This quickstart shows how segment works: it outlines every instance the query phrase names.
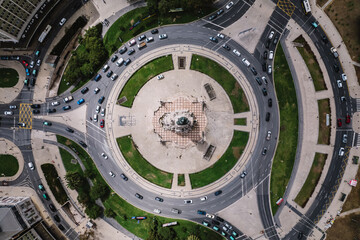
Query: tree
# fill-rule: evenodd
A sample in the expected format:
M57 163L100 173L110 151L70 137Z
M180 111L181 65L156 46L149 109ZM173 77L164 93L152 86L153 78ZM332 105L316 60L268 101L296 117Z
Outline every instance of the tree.
M86 169L84 173L84 176L90 179L94 179L96 177L96 173L95 169Z
M90 195L93 200L95 200L99 198L104 201L109 195L110 191L108 187L105 183L97 183L91 188Z
M85 209L85 213L87 214L89 218L94 219L95 219L101 215L103 211L103 208L97 205L98 204L94 204L90 206Z
M115 218L116 216L116 214L114 210L110 208L106 208L104 212L105 216L111 218Z
M82 187L84 183L84 178L77 172L68 172L65 177L66 181L67 181L67 185L70 189L75 190L73 189L78 189Z
M81 191L77 193L79 193L79 194L77 198L80 203L84 206L87 207L91 204L91 200L90 196L86 193L85 193L82 191Z

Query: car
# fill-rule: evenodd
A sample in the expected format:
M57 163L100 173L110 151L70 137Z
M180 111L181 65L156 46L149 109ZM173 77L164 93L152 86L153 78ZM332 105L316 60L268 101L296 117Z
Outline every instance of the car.
M146 35L144 34L138 37L139 42L140 41L144 41L142 40L146 39Z
M135 49L133 48L129 49L130 50L126 53L129 55L133 55L131 54L135 53Z
M36 63L36 64L39 68L41 64L41 60L39 58Z
M224 224L228 229L228 230L232 229L232 227L228 222L224 222Z
M24 67L28 67L29 63L28 65L27 61L23 60L22 63L26 66Z
M108 157L105 153L101 153L101 155L104 159L108 159Z
M272 133L269 129L266 136L266 140L269 141L271 139L271 135Z
M226 5L226 9L230 9L234 4L232 1L230 2Z
M342 121L339 117L339 119L337 119L337 126L340 127L342 126Z
M111 69L106 75L109 79L112 75L113 73L113 72Z
M34 67L34 61L31 61L29 67L32 68Z
M312 22L311 25L315 28L319 27L318 26L318 23L316 22Z
M152 34L157 34L158 33L158 29L154 29L152 30L151 31Z
M338 88L342 88L343 85L342 84L341 80L337 80L337 84Z
M72 109L71 108L71 106L67 105L63 107L63 109L64 111Z
M104 128L104 119L101 119L100 123L100 127L103 128Z
M82 89L81 92L83 94L87 93L89 89L90 88L86 87Z
M274 31L271 31L268 37L269 41L270 40L272 39L274 35Z
M322 42L323 41L326 45L328 43L328 39L325 35L321 35Z
M34 109L35 109L42 107L38 104L32 104L30 107Z
M267 90L268 89L264 88L262 90L263 95L266 96L267 96Z
M31 78L30 83L31 86L34 86L35 85L36 79L35 78Z
M217 43L218 41L216 37L209 37L209 39L213 42Z
M99 74L97 74L94 79L95 82L97 82L103 77Z
M29 79L26 78L24 81L24 85L28 86L29 82Z
M224 11L225 10L221 9L217 11L217 15L221 15Z
M66 103L70 102L74 99L73 96L70 95L70 96L64 98L63 101Z
M215 218L217 221L224 222L224 219L220 218L222 217L216 216Z
M65 23L67 19L66 18L62 18L59 24L61 26L63 26Z
M94 92L95 94L99 93L100 89L98 87L94 89Z
M52 125L52 123L48 121L43 121L43 125L50 126Z
M115 177L115 174L111 171L110 170L109 174L111 177Z
M210 21L214 20L217 16L217 14L215 14L211 15L208 19Z
M40 110L36 109L35 108L32 112L34 113L32 114L39 114L40 112Z
M51 104L52 106L56 106L60 105L60 102L58 101L53 102Z
M172 207L171 212L178 214L180 214L180 210L173 208Z
M215 231L219 231L219 228L217 226L213 226L213 228Z
M17 125L21 127L25 127L27 125L24 123L19 122Z
M205 221L204 221L201 223L205 226L209 227L210 225L211 224Z
M135 38L133 39L128 42L128 46L130 47L136 44L136 42Z
M128 177L124 174L123 173L120 175L123 180L128 181Z
M105 108L102 108L101 112L101 116L104 117L105 115Z
M212 220L212 223L216 225L220 225L220 222L216 221L217 220Z
M348 135L347 134L343 134L342 142L346 144L347 142L347 137Z
M127 47L125 46L123 47L119 50L120 55L121 54L123 54L127 51Z
M265 61L262 65L262 69L265 73L267 69L267 65Z
M54 212L56 211L56 209L54 205L52 204L50 204L48 205L51 211Z
M38 185L39 190L44 191L45 190L43 185L41 184Z
M268 107L272 107L272 98L269 98L268 101Z
M279 39L279 36L275 36L273 41L273 45L274 43L276 45Z
M118 57L119 56L115 55L111 57L111 62L115 62L118 58Z
M230 235L229 238L231 240L235 240L235 238L234 237Z
M345 152L345 150L342 146L339 150L339 156L343 156Z
M49 197L46 192L45 194L44 192L43 197L44 199L49 200Z
M340 98L342 102L346 102L346 97L345 96L341 96Z
M37 70L34 69L32 72L32 75L36 77L37 74Z
M232 235L236 237L239 235L234 231L232 231Z
M17 106L15 105L10 105L9 108L12 109L17 109Z
M265 44L265 47L268 48L270 47L271 41L268 39Z
M30 163L29 161L28 166L30 169L31 170L33 171L35 168L33 163L31 161Z
M342 75L341 73L341 77L343 81L346 81L347 79L347 75L343 73Z
M165 201L163 199L159 197L155 197L155 200L161 202Z
M256 69L254 68L256 67L251 66L250 69L252 73L256 76L258 74Z
M55 113L56 111L56 109L54 108L52 109L48 109L48 113Z
M153 37L149 37L147 38L146 39L146 43L153 42L154 40L154 38Z
M54 215L54 219L58 222L60 222L61 221L59 216L58 215Z
M67 130L65 131L72 133L74 133L74 130L68 127L64 129Z
M207 200L207 196L203 196L205 197L201 197L200 200L202 201L206 201Z
M274 52L273 51L269 51L269 60L272 60L274 56Z
M229 46L225 44L221 46L228 51L230 51L231 50Z
M222 190L219 190L214 193L215 196L220 196L218 195L222 194Z
M83 104L83 103L86 101L82 98L78 100L77 103L79 105Z
M267 148L265 147L264 146L262 153L263 156L265 156L267 152Z
M333 54L334 58L338 58L339 56L339 55L336 48L335 47L331 47L333 48L330 48L331 53Z
M38 57L40 53L40 51L38 49L35 53L35 56Z
M249 67L250 66L250 62L245 58L244 59L243 57L242 62L246 67Z
M137 45L137 46L140 51L141 49L146 47L147 46L145 42L142 42Z
M197 214L202 215L206 215L206 212L202 210L197 210Z
M103 96L99 98L98 103L101 104L102 104L105 98L104 96Z
M79 141L79 143L82 147L87 148L87 143L86 145L83 141Z
M219 33L217 35L218 38L222 39L226 38L225 37L223 34Z
M268 53L266 49L263 54L263 59L266 60L268 56Z
M143 199L143 196L137 193L134 195L139 199Z
M130 65L129 64L131 63L131 59L129 57L126 61L125 59L124 66Z
M161 74L157 76L157 80L160 80L164 78L164 76L165 75Z
M30 71L27 67L25 70L26 70L26 75L29 76L30 76Z
M222 231L221 234L222 235L225 237L228 235L226 233Z
M236 56L240 57L241 55L241 53L236 49L234 49L233 52Z
M11 111L4 111L4 115L13 115L13 112Z
M109 66L107 65L105 65L102 70L104 72L106 72L109 68Z
M268 68L268 74L271 74L272 72L272 67L269 63Z
M215 218L215 215L211 214L208 214L207 212L206 217L213 219Z
M184 204L191 204L192 202L192 200L184 200Z
M98 120L98 115L96 114L94 114L93 119L94 122L97 122Z
M159 214L161 213L161 210L159 209L154 209L153 212Z
M240 178L246 178L244 177L248 174L247 173L246 171L243 171L240 176Z
M115 81L118 77L118 75L117 74L113 74L113 76L111 78L112 81Z
M259 85L262 85L262 81L261 81L260 77L255 77L255 79Z
M167 38L167 34L160 34L159 37L160 40L166 39Z
M345 123L348 124L352 121L351 120L350 115L347 115L346 118Z
M268 121L270 120L270 112L267 112L266 115L265 120Z
M336 64L334 64L333 67L335 71L335 72L339 72L340 70L338 65Z
M62 224L59 224L58 227L61 231L64 231L65 229Z

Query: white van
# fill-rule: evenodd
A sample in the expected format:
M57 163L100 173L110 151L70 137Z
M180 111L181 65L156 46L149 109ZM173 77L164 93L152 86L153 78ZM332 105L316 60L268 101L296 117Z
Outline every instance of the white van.
M124 60L123 58L120 58L116 63L117 66L119 67L123 64Z
M250 62L245 58L243 58L242 61L245 66L249 67L250 66Z
M35 168L33 163L31 161L30 163L29 161L28 166L31 170L34 170Z

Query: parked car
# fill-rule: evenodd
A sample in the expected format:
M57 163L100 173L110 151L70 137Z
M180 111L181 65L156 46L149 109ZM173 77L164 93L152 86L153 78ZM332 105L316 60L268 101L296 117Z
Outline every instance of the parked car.
M79 105L83 104L83 103L86 101L82 98L78 100L77 103Z
M87 93L89 89L90 88L86 87L82 89L81 92L83 94Z
M158 33L158 29L154 29L152 30L151 31L152 34L157 34Z
M72 109L71 108L71 106L67 105L63 107L63 109L64 111Z
M118 56L117 55L113 55L111 58L111 62L115 62L118 58Z
M225 37L223 34L219 33L217 35L218 38L222 39L226 38Z
M226 5L226 9L230 9L234 4L232 1L230 2Z
M101 119L100 123L100 127L103 128L104 128L104 119Z
M119 50L120 55L121 54L123 54L127 51L127 47L125 46L123 47Z

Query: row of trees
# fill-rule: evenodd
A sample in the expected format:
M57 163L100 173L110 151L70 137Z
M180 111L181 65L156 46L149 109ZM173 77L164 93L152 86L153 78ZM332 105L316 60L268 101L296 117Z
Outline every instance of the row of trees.
M147 0L147 5L150 11L155 13L156 12L160 13L162 15L166 15L169 11L171 9L177 8L181 8L185 11L194 12L198 12L211 7L213 2L213 0Z

